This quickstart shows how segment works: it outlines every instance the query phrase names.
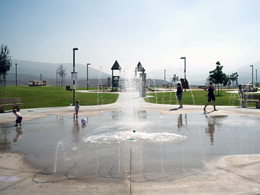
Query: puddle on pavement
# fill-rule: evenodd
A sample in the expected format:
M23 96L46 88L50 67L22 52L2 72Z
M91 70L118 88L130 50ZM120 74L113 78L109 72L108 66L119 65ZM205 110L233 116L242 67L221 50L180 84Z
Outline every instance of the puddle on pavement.
M258 154L260 147L259 143L260 139L259 123L260 117L244 116L211 116L200 114L162 115L158 112L140 110L135 112L134 116L128 117L127 114L120 111L106 112L96 116L82 116L78 119L75 119L71 116L61 116L51 115L45 118L40 118L35 120L23 122L22 127L14 127L14 122L2 124L0 131L1 135L0 148L0 152L16 152L25 154L28 162L38 168L44 169L44 173L66 173L67 177L74 177L79 174L83 175L87 178L96 173L105 178L110 177L120 178L130 171L137 174L134 181L159 181L165 178L167 174L175 172L180 173L179 177L182 177L183 171L193 174L194 170L203 170L204 165L203 160L220 155L247 154ZM169 174L166 180L176 179L176 174ZM82 126L81 121L82 117L88 120L86 126ZM159 176L154 177L154 173L164 174L163 178ZM145 173L146 177L139 178L139 175Z

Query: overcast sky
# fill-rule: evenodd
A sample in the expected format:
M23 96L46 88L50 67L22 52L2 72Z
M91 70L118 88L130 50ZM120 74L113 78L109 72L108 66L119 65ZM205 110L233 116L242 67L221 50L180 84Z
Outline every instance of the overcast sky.
M252 64L260 60L259 52L260 48L260 0L137 0L14 0L0 0L0 44L8 45L13 59L55 63L72 63L72 50L75 46L79 49L76 53L76 63L83 64L91 63L91 67L98 69L102 67L103 71L111 74L111 67L116 59L121 66L130 65L136 66L139 60L147 71L167 68L178 74L183 71L183 61L180 57L185 56L187 60L187 74L206 72L215 68L216 61L220 61L226 71L242 66Z

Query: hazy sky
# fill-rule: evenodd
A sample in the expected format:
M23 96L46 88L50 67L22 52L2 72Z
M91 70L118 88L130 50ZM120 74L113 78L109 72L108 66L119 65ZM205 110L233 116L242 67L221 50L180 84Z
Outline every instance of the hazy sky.
M8 45L13 59L55 63L72 63L72 49L76 46L80 49L76 53L76 63L85 64L89 62L93 68L100 68L111 75L111 67L116 59L121 66L130 65L137 65L139 60L147 71L167 68L178 74L183 72L183 62L180 57L185 56L187 60L187 74L206 72L215 68L216 61L220 61L226 71L242 66L252 64L260 60L259 52L260 48L260 0L127 0L4 0L0 0L0 44Z

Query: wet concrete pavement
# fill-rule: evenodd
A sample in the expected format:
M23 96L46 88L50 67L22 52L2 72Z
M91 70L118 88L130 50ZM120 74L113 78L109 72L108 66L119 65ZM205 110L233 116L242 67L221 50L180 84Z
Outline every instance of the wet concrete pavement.
M145 103L141 98L129 98L121 93L118 100L115 104L94 106L80 106L80 116L90 116L104 115L113 111L127 110L132 103L137 111L158 112L163 115L175 115L173 119L176 125L175 129L181 128L185 130L185 114L188 114L188 124L196 124L196 120L206 121L206 126L201 126L204 135L202 141L207 143L209 151L222 145L217 143L212 147L214 143L214 136L218 130L218 116L231 116L227 119L223 119L228 123L234 123L239 122L240 126L246 121L244 128L240 127L239 135L245 135L233 139L229 138L236 131L225 131L229 136L215 139L222 140L229 139L224 148L215 151L228 150L240 151L231 155L228 152L203 158L202 154L207 153L207 148L202 152L198 149L200 157L196 156L196 152L187 152L193 150L189 141L190 146L184 146L184 153L186 162L183 170L182 145L172 143L163 145L159 143L146 147L139 144L135 144L130 141L119 144L115 143L112 147L85 149L83 144L78 152L71 151L70 157L74 157L67 164L61 161L57 169L57 173L53 175L54 164L49 163L36 166L28 163L34 158L41 159L40 154L30 158L30 147L38 147L40 151L51 154L44 157L53 160L58 139L49 143L49 148L44 145L36 146L32 141L31 145L25 144L27 152L23 154L15 153L9 149L0 153L0 194L69 194L73 193L78 194L260 194L260 176L258 172L260 165L260 157L257 144L250 139L256 135L246 130L253 121L257 124L260 110L253 108L246 108L227 106L218 106L216 112L209 112L214 107L208 106L209 113L205 116L203 112L203 106L185 106L179 110L177 105L161 105ZM49 108L21 110L24 120L23 128L38 133L27 125L32 124L41 128L41 132L46 132L51 135L49 127L55 126L56 122L51 125L52 118L59 122L62 116L67 120L72 121L73 106L60 108ZM73 125L67 128L71 136L63 137L64 131L60 133L63 140L72 138L73 142L69 142L66 147L72 148L81 142L74 141L85 136L84 129L79 125L80 133L73 134L73 127L76 127L75 132L77 132L77 126ZM11 111L0 115L0 121L2 130L11 125L15 118ZM13 129L11 133L13 138L23 136L16 143L29 142L30 138L24 139L30 132ZM196 140L200 146L199 133ZM23 146L16 145L16 151ZM176 154L168 154L175 149ZM235 116L243 116L249 119L241 118ZM163 120L170 120L166 116ZM65 122L65 127L70 124ZM238 142L233 141L238 139Z

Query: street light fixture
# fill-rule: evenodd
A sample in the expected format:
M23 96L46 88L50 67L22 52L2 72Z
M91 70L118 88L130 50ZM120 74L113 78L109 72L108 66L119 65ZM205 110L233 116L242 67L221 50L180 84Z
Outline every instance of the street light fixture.
M164 69L164 81L166 81L166 69Z
M257 84L257 69L255 69L256 73L256 86Z
M253 84L253 65L250 65L251 68L252 66L252 86Z
M186 83L186 57L182 57L179 59L184 59L184 80ZM186 87L185 90L186 92Z
M17 85L17 63L15 64L16 66L16 87Z
M88 63L87 64L87 91L89 86L88 73L88 66L92 64Z
M75 74L75 51L79 49L77 48L73 48L73 71ZM75 87L76 89L75 84L75 79L73 79L73 106L75 106Z

